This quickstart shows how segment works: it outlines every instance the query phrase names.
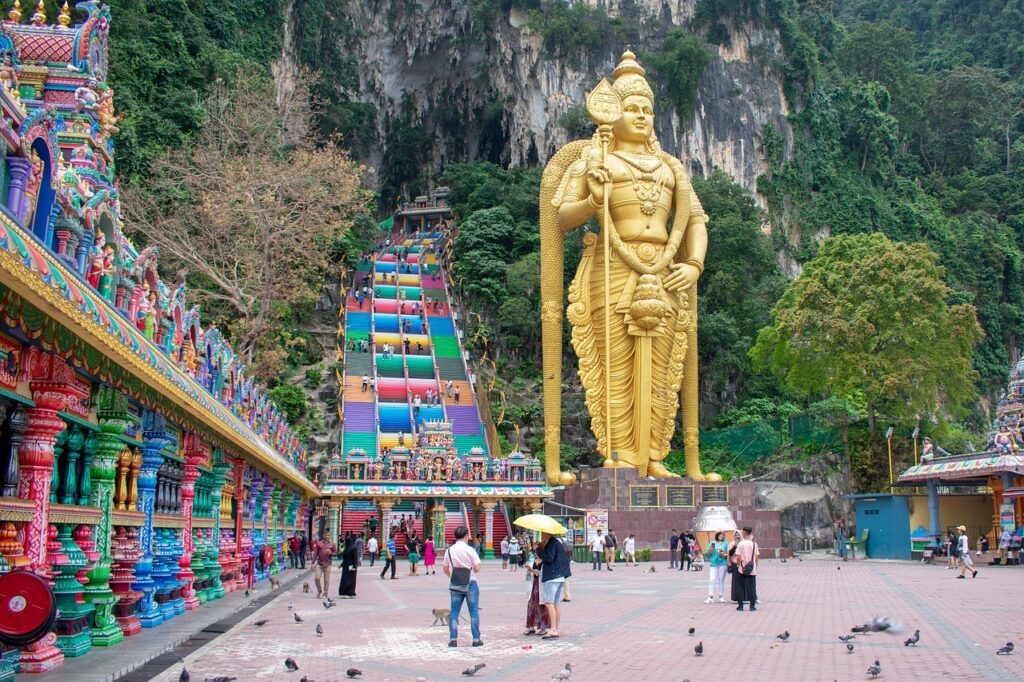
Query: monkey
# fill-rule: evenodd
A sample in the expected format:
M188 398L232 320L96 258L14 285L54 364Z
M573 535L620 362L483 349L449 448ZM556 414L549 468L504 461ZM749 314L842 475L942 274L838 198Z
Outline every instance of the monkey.
M310 591L310 586L308 582L307 582L303 584L303 593L307 593L307 595Z

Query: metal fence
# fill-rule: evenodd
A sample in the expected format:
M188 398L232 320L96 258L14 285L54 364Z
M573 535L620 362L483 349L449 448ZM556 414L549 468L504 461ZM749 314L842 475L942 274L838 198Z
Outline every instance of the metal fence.
M839 418L834 415L798 414L785 419L774 419L761 422L705 431L701 433L701 449L714 448L726 449L741 461L752 462L772 454L785 444L790 443L797 445L826 447L841 442L841 428L838 424Z

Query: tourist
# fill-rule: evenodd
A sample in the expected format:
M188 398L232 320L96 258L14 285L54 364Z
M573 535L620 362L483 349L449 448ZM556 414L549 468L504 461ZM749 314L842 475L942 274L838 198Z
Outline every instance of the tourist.
M418 541L414 534L406 540L405 546L410 566L410 571L409 575L413 576L417 575L417 565L420 560L420 555L418 552Z
M452 396L453 388L453 383L450 379L446 381L446 393L449 398L453 397Z
M369 566L374 567L375 558L378 551L378 540L372 533L367 542L367 551L369 555Z
M739 531L735 531L727 553L727 573L732 574L731 585L731 593L730 597L731 601L739 602L741 598L742 588L742 583L737 564L737 558L736 553L739 543L742 539Z
M947 531L943 544L947 559L947 570L955 570L957 566L958 548L958 543L952 531Z
M714 540L708 545L707 552L709 560L708 596L704 603L713 604L716 585L718 589L720 603L725 603L724 593L725 579L727 572L728 547L725 541L725 534L722 530L714 534Z
M605 547L604 551L605 557L605 563L608 571L613 571L612 567L616 561L617 540L613 530L609 528L608 532L605 536Z
M315 566L314 581L318 591L316 596L326 598L328 595L332 562L333 558L337 551L336 547L333 543L328 541L326 534L321 534L319 540L316 545L314 554Z
M542 639L555 639L559 637L560 615L560 604L564 596L564 583L571 575L571 568L568 554L562 542L549 533L542 533L541 546L538 556L542 560L541 581L543 588L543 595L542 600L548 612L548 618L551 625Z
M454 389L454 401L457 405L460 401L460 389L457 385Z
M601 565L604 552L605 542L602 536L602 532L599 528L591 542L592 555L593 563L592 570L601 570Z
M519 539L517 536L513 535L508 544L509 566L511 572L516 572L519 565L519 558L520 548Z
M501 545L502 571L508 570L509 554L509 547L510 545L508 536L507 535L502 538Z
M479 589L477 577L482 565L480 558L465 542L469 532L465 526L459 526L454 530L455 544L447 549L443 563L443 573L450 578L449 590L450 594L449 631L449 647L458 647L458 623L463 604L468 603L473 647L483 646L480 633L479 604Z
M359 557L358 552L358 548L355 536L350 534L345 537L345 545L341 557L341 578L339 586L339 594L342 598L351 599L356 597L356 585L358 562Z
M436 560L434 545L432 538L428 537L423 544L423 556L424 570L425 574L430 575L436 574L435 568Z
M751 527L743 527L742 532L742 539L736 548L735 555L737 562L737 570L741 578L741 586L737 608L738 612L744 610L744 602L749 602L751 611L756 611L757 596L756 583L757 566L759 558L759 549L752 536L753 532ZM746 569L750 565L750 570Z
M679 535L679 547L680 553L679 570L689 570L691 562L691 554L690 556L691 547L689 539L689 533Z
M365 546L365 539L361 531L355 538L355 545L357 561L357 565L361 566L362 558L364 552Z
M976 578L978 571L973 568L973 563L970 553L969 540L965 526L962 525L957 528L959 534L958 541L958 551L961 571L957 578L961 580L965 578L966 571L970 570L972 573L972 578Z
M679 537L677 533L676 529L672 529L670 539L670 569L677 567L679 563L678 558Z
M635 556L635 536L631 534L625 539L623 547L624 563L628 566L631 562L633 566L638 566Z
M396 570L396 547L393 535L387 539L384 549L385 564L380 574L380 578L384 579L389 567L391 574L390 578L393 580L397 579L395 574Z
M365 392L368 387L370 379L368 375L364 374L362 378L361 392Z
M390 534L391 536L398 532L399 528L399 521L398 517L392 516L389 522Z
M535 548L533 560L527 570L530 577L530 588L527 609L526 629L523 635L547 634L547 630L550 626L550 619L547 607L541 601L541 581L543 561L539 555L541 547L539 543Z
M288 544L289 552L290 568L295 569L299 568L299 562L300 542L298 534L295 534L290 540Z
M308 544L307 539L304 533L299 533L300 541L299 557L300 565L300 569L305 571L306 563L306 556L308 548Z
M1006 527L1003 527L1000 533L998 544L999 558L998 562L1006 566L1007 562L1008 552L1011 540L1011 535L1009 531Z

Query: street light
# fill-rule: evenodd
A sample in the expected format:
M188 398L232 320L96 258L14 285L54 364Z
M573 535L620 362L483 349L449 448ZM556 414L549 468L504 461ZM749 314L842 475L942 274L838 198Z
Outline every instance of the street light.
M619 455L617 451L613 451L611 457L613 464L613 500L614 510L617 511L617 464L619 459Z
M920 431L919 427L915 427L912 434L914 453L915 467L918 463L918 458L917 443Z
M889 468L890 488L890 494L894 493L894 482L892 458L891 441L895 428L890 426L885 435L887 443Z

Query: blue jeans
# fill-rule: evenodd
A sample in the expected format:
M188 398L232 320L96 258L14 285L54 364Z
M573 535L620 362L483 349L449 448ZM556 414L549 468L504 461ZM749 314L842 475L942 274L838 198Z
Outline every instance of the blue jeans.
M463 602L467 602L469 612L473 641L481 640L479 617L479 589L476 581L471 581L469 585L469 594L464 594L450 590L451 600L449 622L449 639L453 641L458 639L458 622L463 604Z

